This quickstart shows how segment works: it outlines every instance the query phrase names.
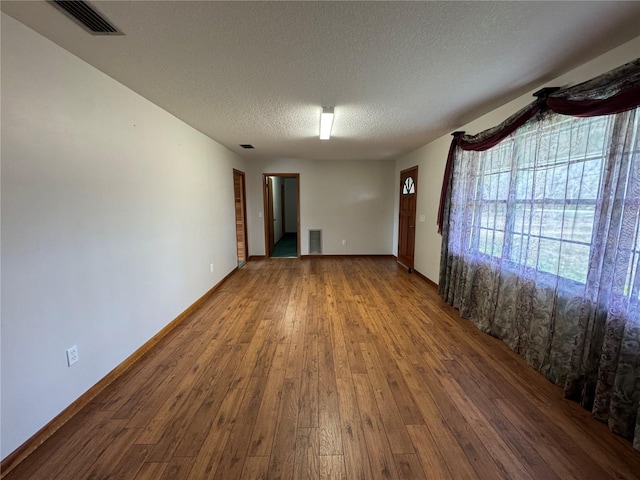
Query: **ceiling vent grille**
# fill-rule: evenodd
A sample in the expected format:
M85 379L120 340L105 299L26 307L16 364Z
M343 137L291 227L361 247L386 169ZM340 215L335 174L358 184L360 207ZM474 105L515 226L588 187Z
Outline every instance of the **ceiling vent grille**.
M95 35L122 35L122 33L112 24L102 16L90 5L87 2L78 0L50 0L52 4L65 13L91 33Z
M322 255L322 230L313 230L309 229L309 255Z

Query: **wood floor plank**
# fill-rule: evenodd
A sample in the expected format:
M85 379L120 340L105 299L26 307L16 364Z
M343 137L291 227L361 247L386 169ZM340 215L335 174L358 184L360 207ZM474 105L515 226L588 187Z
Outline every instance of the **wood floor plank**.
M401 354L393 355L384 338L373 338L372 344L376 348L372 350L371 355L378 358L378 364L385 376L391 392L398 408L400 414L405 424L423 424L424 420L403 374L397 362L407 357L405 352L411 350L409 346L410 342L404 342L399 348Z
M317 427L319 420L318 413L319 377L318 364L319 360L318 347L318 339L317 334L309 334L305 336L303 368L301 372L300 403L299 409L298 424L299 428L306 428Z
M159 480L180 480L187 479L190 471L193 466L195 458L191 457L173 457L167 466Z
M318 480L320 477L320 470L321 458L328 458L319 456L318 432L318 428L298 428L296 436L295 455L294 478L297 480Z
M108 472L105 478L116 479L121 480L135 478L138 472L146 461L152 447L148 445L132 445L128 449L117 463L113 469ZM175 475L173 478L177 478Z
M347 480L344 462L344 455L331 455L329 456L323 456L319 457L320 461L319 474L319 480Z
M159 385L160 381L175 363L175 351L186 348L201 334L197 332L178 327L171 332L145 356L145 362L137 362L111 384L112 388L104 390L92 401L101 405L102 410L116 412L122 408L125 404L130 403L134 394L143 395L146 390L152 390ZM172 348L161 348L169 342L172 344ZM146 386L141 384L141 378L146 379ZM122 418L127 418L131 415L125 414Z
M471 397L467 396L465 391L451 378L445 377L441 382L452 402L460 406L459 411L487 450L505 478L516 478L524 480L532 480L540 476L529 474L519 458L514 458L513 452L495 429L486 415L478 408L473 400L478 398L477 396ZM484 401L481 405L486 407L485 411L491 408ZM539 474L543 472L535 472Z
M259 409L252 435L251 443L249 451L249 456L268 456L271 452L278 414L284 381L285 370L274 370L268 377L264 395Z
M293 479L295 453L296 447L296 436L298 412L298 402L299 404L297 382L291 379L285 379L283 387L277 423L272 448L270 453L269 478L280 479Z
M431 391L440 412L440 418L445 419L447 427L464 453L479 477L494 478L499 478L502 473L500 467L495 460L490 454L483 442L474 429L461 412L464 406L455 404L455 399L446 389L434 388Z
M196 402L200 399L189 397L203 377L211 367L231 352L232 348L222 346L216 341L210 343L202 353L194 362L192 368L188 370L174 390L155 413L151 419L139 420L142 424L137 424L141 429L141 434L135 443L142 444L156 444L162 437L168 425L176 416L187 399ZM133 418L127 426L136 426ZM143 419L146 415L140 415Z
M206 437L191 469L188 478L194 480L213 477L217 468L239 408L244 390L240 389L231 389L226 395L215 417L210 429L208 436Z
M277 326L278 335L278 343L290 343L295 323L296 323L296 314L299 302L300 294L300 279L292 279L289 297L287 301L285 312Z
M269 332L272 326L272 322L262 319L259 323L253 337L249 343L246 355L238 366L235 376L236 379L235 388L245 388L251 378L256 366L259 362L258 358L269 336ZM259 317L263 317L264 313L259 313ZM265 375L256 375L259 376L267 376Z
M85 450L85 446L98 440L101 433L104 437L104 431L114 427L114 431L124 427L125 421L114 422L110 419L111 413L99 409L100 405L92 405L80 412L52 436L39 448L29 456L29 461L21 463L11 474L16 478L25 478L37 480L46 479L58 474L70 461L77 452L83 453L94 449L93 444Z
M335 309L330 315L331 344L333 349L334 359L335 374L337 378L350 378L351 374L351 371L349 363L349 356L347 350L344 334L340 319L340 313Z
M441 379L449 395L457 405L465 405L459 411L469 422L507 478L552 478L556 475L546 462L540 456L533 445L528 446L525 438L496 407L496 399L485 396L481 390L476 388L477 384L459 383L461 379L456 373L452 373L452 367L456 366L458 362L447 362L448 371L451 375L451 379Z
M400 413L395 399L392 394L391 389L384 374L384 368L378 358L373 345L361 344L361 350L367 366L369 379L373 390L380 414L391 449L394 454L405 454L414 453L414 448ZM425 423L422 421L415 423Z
M134 478L134 480L156 480L161 478L168 464L166 463L154 463L144 462Z
M173 455L180 457L196 455L227 392L232 388L234 368L242 359L247 348L245 344L240 344L233 347L226 345L210 361L211 367L188 395L180 411L173 416L171 421L164 430L160 438L156 442L147 461L159 461Z
M577 404L562 398L562 391L529 366L504 343L483 333L441 300L435 287L397 265L393 259L372 257L346 258L275 259L248 263L229 278L211 297L9 474L3 480L28 480L121 478L141 480L190 479L353 479L394 478L555 480L577 478L589 480L640 480L640 455L628 441L614 435Z
M398 472L400 480L420 480L426 478L426 477L417 454L402 454L400 455L394 455L394 459Z
M246 302L241 305L238 311L234 313L234 320L237 324L237 327L230 330L230 334L225 337L225 341L227 344L234 345L238 343L249 343L258 325L257 315L255 313L260 306L258 301L251 299L252 300L247 299Z
M430 432L426 425L412 425L407 427L416 448L416 451L424 471L428 473L434 479L445 480L461 478L473 478L475 477L468 468L466 477L454 477L449 468L447 458L453 452L441 451L437 441Z
M159 382L155 389L147 391L145 396L136 401L129 402L115 414L113 418L130 418L127 428L141 428L148 425L162 407L165 402L172 397L173 393L195 362L198 366L197 368L201 368L201 364L197 364L197 359L200 355L209 345L203 336L193 342L192 346L179 356L179 360L165 376L163 381Z
M79 478L85 478L88 480L96 480L108 478L114 471L114 466L118 464L121 459L126 456L128 449L136 447L131 445L139 433L136 429L124 428L118 435L114 437L112 441L86 472L81 474ZM140 462L143 463L146 455L143 455Z
M318 410L318 428L320 455L339 455L343 454L337 393L335 370L333 360L333 355L330 342L326 341L319 342L319 362L318 375L319 379Z
M265 390L267 379L266 377L252 377L249 382L230 436L215 474L215 479L222 480L240 478L246 456L250 446L252 433Z
M389 439L386 437L373 392L367 375L355 374L353 377L353 383L359 409L366 446L369 454L369 461L373 479L397 479L399 478L389 443Z
M287 359L285 378L298 379L298 380L302 377L304 364L305 350L305 324L304 319L299 318L296 316L293 321L290 339L290 346Z
M85 435L89 435L79 449L74 451L65 450L62 456L64 462L54 462L50 469L49 465L44 465L32 476L21 476L18 469L11 474L17 473L16 478L33 479L68 478L83 478L106 449L115 442L118 438L122 439L123 433L125 429L126 420L112 419L104 424L100 425L100 430L92 429L87 432L81 432ZM131 431L131 434L134 435L140 432Z
M477 475L462 446L458 441L457 435L448 424L449 418L444 416L438 403L431 394L431 390L437 388L434 381L428 391L423 392L419 406L426 421L426 431L430 434L428 435L421 429L413 430L420 434L422 448L428 449L435 460L439 463L439 457L443 458L447 469L453 478L473 478ZM460 415L458 411L452 420L457 422ZM447 402L446 398L440 396L440 402ZM427 446L426 442L437 443L437 445ZM446 471L439 466L440 470L444 476ZM421 448L413 440L417 449ZM425 457L421 455L423 466ZM411 435L411 426L407 426ZM425 471L429 469L425 465ZM492 478L501 478L497 476Z
M594 480L600 478L606 477L606 473L598 466L592 463L589 458L583 455L581 463L573 462L571 458L561 452L562 444L552 446L546 441L549 435L546 428L537 425L525 416L520 414L519 409L506 400L497 400L498 408L505 413L510 422L526 435L529 441L554 471L563 479L576 479Z
M348 379L338 378L337 381L338 402L342 433L345 467L347 478L352 479L368 479L372 477L370 463L361 422L360 415L352 380Z
M269 456L259 456L257 457L247 457L243 469L240 479L245 480L267 480L268 476Z

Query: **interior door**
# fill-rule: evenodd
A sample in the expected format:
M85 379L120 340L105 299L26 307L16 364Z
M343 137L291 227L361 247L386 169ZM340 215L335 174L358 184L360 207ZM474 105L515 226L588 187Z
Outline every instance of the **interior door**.
M417 183L418 167L417 166L402 171L400 175L399 227L398 242L398 262L405 266L411 272L414 267L415 235L416 204L417 196Z
M247 260L248 255L247 248L246 208L245 195L245 173L234 169L233 171L234 183L235 220L236 239L237 247L237 261L239 266L243 265Z
M274 248L274 224L273 197L273 180L271 177L267 177L266 187L267 189L266 195L267 201L267 211L268 241L268 248L267 257L270 257L273 252Z

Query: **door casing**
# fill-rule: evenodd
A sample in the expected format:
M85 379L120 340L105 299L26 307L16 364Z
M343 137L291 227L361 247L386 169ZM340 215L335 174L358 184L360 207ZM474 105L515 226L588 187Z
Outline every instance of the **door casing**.
M297 257L301 258L300 225L300 173L262 173L263 194L265 241L265 250L267 258L271 256L274 247L273 240L273 185L270 177L291 178L296 178L297 200Z
M239 170L233 169L234 187L235 224L236 238L237 256L238 266L246 263L248 259L248 243L247 232L246 209L246 200L245 173Z

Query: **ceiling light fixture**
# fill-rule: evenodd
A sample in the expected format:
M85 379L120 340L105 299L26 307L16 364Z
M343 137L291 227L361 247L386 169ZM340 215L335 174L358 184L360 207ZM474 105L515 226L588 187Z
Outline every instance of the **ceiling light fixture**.
M320 134L319 136L321 140L328 140L330 137L334 116L334 108L330 107L323 107L323 111L321 115L320 122Z

